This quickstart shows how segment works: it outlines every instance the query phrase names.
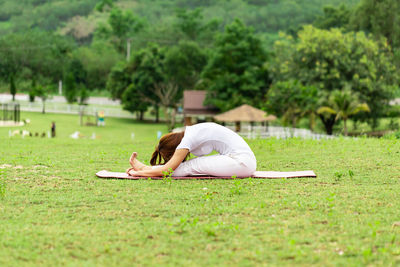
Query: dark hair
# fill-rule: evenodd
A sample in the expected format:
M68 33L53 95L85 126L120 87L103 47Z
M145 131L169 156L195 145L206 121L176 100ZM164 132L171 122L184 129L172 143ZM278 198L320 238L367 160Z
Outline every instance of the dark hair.
M167 163L172 157L175 152L176 148L180 143L184 135L184 132L178 132L176 133L170 133L163 136L161 138L158 145L155 149L151 158L150 163L152 165L162 165ZM161 161L163 158L164 162L162 164Z

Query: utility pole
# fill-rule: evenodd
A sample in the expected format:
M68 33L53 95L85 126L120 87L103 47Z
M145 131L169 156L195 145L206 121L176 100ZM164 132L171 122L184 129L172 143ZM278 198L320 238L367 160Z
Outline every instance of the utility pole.
M62 86L62 80L59 80L59 86L58 87L59 95L62 95L62 88L63 84Z
M131 52L131 38L128 38L127 41L127 60L129 63Z

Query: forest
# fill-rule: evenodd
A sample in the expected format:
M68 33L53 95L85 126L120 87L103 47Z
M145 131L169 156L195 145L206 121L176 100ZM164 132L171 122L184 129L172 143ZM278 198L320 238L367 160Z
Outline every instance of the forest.
M33 102L38 97L44 98L56 92L59 81L63 81L65 98L71 103L84 103L88 95L107 95L121 100L125 109L139 114L139 119L148 108L163 109L165 114L176 111L182 98L182 92L186 89L208 90L207 102L224 111L244 103L248 103L280 116L284 122L295 127L301 118L308 117L310 129L314 127L318 117L329 134L338 120L346 121L349 117L368 122L376 128L379 118L400 116L398 110L387 103L399 95L400 37L400 3L396 0L307 0L202 0L136 1L102 0L24 0L20 1L0 0L0 92L28 92Z

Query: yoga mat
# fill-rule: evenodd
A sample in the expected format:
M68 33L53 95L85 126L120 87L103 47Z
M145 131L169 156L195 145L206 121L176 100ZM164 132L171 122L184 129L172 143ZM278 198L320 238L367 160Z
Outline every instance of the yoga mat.
M292 178L317 178L316 174L312 171L304 171L286 172L264 171L257 171L253 174L252 178L265 179L269 179ZM126 173L116 172L111 172L103 170L96 173L96 176L100 178L119 179L128 179L133 180L146 179L150 178L154 180L162 180L164 177L149 177L135 176L131 176ZM204 180L215 179L235 179L231 177L202 176L189 176L187 177L171 177L172 179L177 180L187 180L200 179ZM239 178L249 178L247 177L236 177Z

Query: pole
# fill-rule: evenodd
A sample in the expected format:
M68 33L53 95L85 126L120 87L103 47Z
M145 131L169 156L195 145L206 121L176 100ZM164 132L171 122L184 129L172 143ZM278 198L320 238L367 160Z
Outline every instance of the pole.
M59 95L62 95L62 88L63 84L62 86L62 80L59 80Z
M129 63L131 51L131 39L129 39L131 38L127 39L127 60Z

